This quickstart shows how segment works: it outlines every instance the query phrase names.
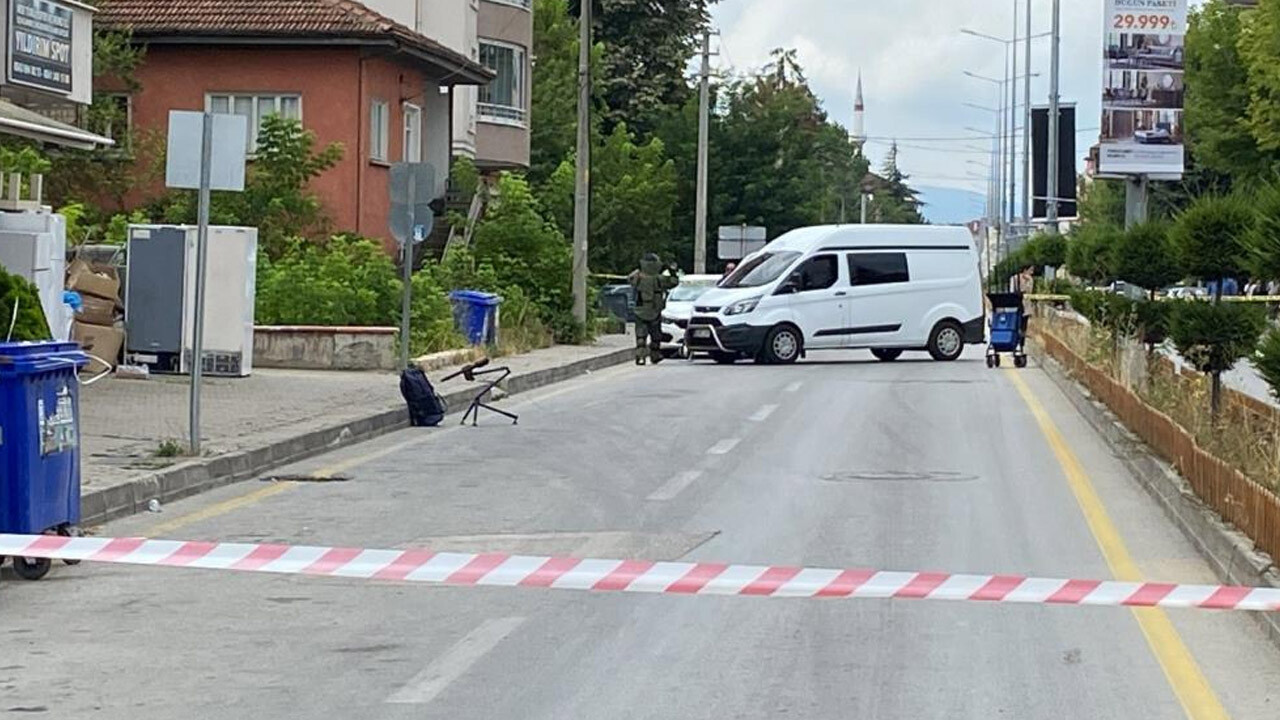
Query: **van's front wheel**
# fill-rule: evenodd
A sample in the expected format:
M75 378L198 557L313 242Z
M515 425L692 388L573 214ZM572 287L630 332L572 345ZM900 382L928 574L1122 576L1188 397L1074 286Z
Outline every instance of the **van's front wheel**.
M958 323L949 320L941 322L933 329L928 342L928 350L933 359L937 361L949 362L958 360L963 352L964 347L963 330Z
M761 359L768 364L793 364L798 360L802 352L803 343L801 335L796 328L785 325L781 325L772 329L766 337L761 353Z

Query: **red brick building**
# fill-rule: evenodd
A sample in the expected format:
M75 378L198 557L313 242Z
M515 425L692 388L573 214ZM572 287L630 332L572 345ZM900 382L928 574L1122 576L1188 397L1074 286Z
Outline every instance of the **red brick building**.
M249 150L252 154L258 121L272 113L298 119L317 136L320 145L338 142L346 148L340 164L312 182L337 228L388 240L389 164L402 161L430 161L438 170L438 194L444 194L451 144L451 87L486 83L493 74L483 66L351 0L111 0L97 16L98 28L130 30L136 42L146 45L146 59L137 74L142 89L126 99L133 128L165 131L169 110L199 110L243 114L250 118ZM156 187L129 200L137 202L164 189Z

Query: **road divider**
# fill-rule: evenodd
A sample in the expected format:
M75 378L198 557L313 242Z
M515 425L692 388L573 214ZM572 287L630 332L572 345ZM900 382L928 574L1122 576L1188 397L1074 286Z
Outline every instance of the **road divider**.
M1280 610L1280 589L1227 586L1037 578L1012 575L983 575L628 560L588 559L383 549L371 549L116 538L85 538L0 534L0 555L149 566L426 583L459 586L496 586L588 591L787 598L916 599L1029 604L1180 608L1270 612Z

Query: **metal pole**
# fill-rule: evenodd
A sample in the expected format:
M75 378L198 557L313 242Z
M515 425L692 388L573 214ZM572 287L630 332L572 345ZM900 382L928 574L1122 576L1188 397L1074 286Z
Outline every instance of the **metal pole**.
M410 328L412 288L412 271L414 252L413 248L415 230L411 226L409 235L403 243L402 254L402 308L400 342L400 366L402 370L409 366L410 348ZM408 208L415 208L416 198L416 175L408 182Z
M1030 234L1032 209L1031 154L1031 136L1032 114L1031 102L1032 58L1032 0L1026 0L1026 11L1025 64L1024 99L1025 104L1024 117L1023 148L1023 200L1022 224Z
M1009 70L1009 60L1012 54L1006 44L1005 81L999 85L1000 105L1000 113L997 117L996 124L996 134L999 139L1000 154L999 159L996 204L1000 230L996 256L999 261L1001 254L1001 246L1005 244L1011 223L1006 217L1004 196L1007 177L1008 158L1010 151L1010 139L1005 130L1005 114L1012 111L1008 106L1008 99L1004 92L1005 85L1012 82Z
M213 136L213 115L209 112L203 113L200 179L198 199L198 216L194 311L191 357L191 371L189 403L189 447L191 455L198 456L201 452L200 413L200 400L203 363L203 340L206 285L206 272L208 257L208 233L211 193L211 167Z
M1058 229L1058 208L1059 189L1058 185L1059 165L1059 114L1060 32L1060 0L1053 0L1052 9L1052 27L1048 132L1047 193L1046 218L1049 232L1057 233Z
M705 274L707 259L708 182L709 128L710 99L709 94L710 64L710 28L703 31L702 55L700 80L699 131L698 141L694 265L694 274Z
M861 194L860 201L860 224L867 225L868 205L869 196L865 192Z
M575 319L585 324L587 317L587 287L589 236L590 136L591 73L590 68L592 28L592 0L585 0L581 3L580 24L579 84L574 225L573 258L573 308Z
M1008 186L1007 211L1011 228L1015 226L1017 216L1016 211L1017 156L1016 123L1018 105L1017 100L1018 59L1017 54L1018 14L1019 0L1013 0L1013 31L1010 37L1009 50L1012 66L1009 91L1010 99L1009 122L1009 131Z
M1148 218L1148 177L1144 175L1131 176L1126 179L1126 230L1136 225L1146 222Z

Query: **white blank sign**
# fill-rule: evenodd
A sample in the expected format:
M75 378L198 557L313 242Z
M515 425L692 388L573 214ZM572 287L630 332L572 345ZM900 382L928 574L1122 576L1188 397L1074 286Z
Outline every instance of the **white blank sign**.
M169 118L166 170L166 184L168 188L200 189L201 160L204 112L170 111ZM213 130L210 179L212 190L244 191L247 135L247 118L241 115L213 114Z

